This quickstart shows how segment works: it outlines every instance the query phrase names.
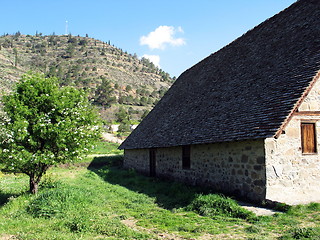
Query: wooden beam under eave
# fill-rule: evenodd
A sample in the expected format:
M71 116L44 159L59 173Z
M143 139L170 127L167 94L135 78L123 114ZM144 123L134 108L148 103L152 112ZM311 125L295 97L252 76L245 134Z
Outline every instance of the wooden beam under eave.
M308 116L306 115L311 116L320 116L320 111L302 111L300 112L294 112L293 115L296 116Z

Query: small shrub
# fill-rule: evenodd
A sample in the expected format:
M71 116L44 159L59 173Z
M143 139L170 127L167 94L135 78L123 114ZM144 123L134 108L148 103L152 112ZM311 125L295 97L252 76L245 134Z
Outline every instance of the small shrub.
M221 195L213 194L204 195L200 194L195 198L187 208L187 210L191 210L203 216L213 217L218 215L238 218L250 220L256 217L254 213L247 210L239 206L235 201L230 198L225 197Z
M309 203L311 204L307 205L308 210L317 211L319 211L320 209L320 203Z
M314 236L315 236L315 232L313 228L295 228L292 233L292 237L295 239L301 239L310 238Z
M273 209L277 211L288 213L292 208L293 207L284 203L277 202L269 200L266 200L262 202L262 206L266 207L267 208Z
M291 207L292 208L291 206L284 203L277 203L274 208L274 210L283 212L287 212L290 211Z
M130 132L130 122L126 121L124 121L120 123L118 131L120 133Z
M88 231L89 227L90 226L88 217L83 215L78 215L66 221L65 225L69 228L71 232L79 233L80 232L84 232Z
M258 233L262 230L258 227L253 225L250 226L245 229L246 232L251 233Z
M61 182L57 180L54 179L51 174L46 174L43 178L39 185L40 189L47 189L56 188L61 185Z
M46 191L41 192L36 198L31 201L27 208L27 212L33 216L36 217L52 218L53 217L63 217L67 211L78 211L79 209L83 209L84 205L90 204L90 199L87 195L91 193L84 192L82 189L78 189L70 186L65 186L58 188L54 189L50 189Z
M298 228L295 228L290 231L279 238L279 239L283 240L302 239L308 239L319 240L320 238L319 231L320 229L318 228L313 228L311 227L307 228L302 227Z

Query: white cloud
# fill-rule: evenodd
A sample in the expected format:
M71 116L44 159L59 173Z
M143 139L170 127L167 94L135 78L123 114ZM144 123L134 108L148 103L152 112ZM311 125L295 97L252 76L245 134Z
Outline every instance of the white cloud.
M140 44L142 45L146 45L151 49L165 49L166 45L179 46L185 45L186 43L184 39L182 38L176 38L174 37L175 33L180 32L178 33L183 33L183 29L179 26L177 29L172 26L159 26L159 27L152 32L151 32L146 36L142 36L140 39Z
M144 54L142 57L147 59L151 61L153 64L159 68L160 68L160 56L156 55L152 55Z
M183 33L184 33L184 31L180 25L177 30L178 32Z

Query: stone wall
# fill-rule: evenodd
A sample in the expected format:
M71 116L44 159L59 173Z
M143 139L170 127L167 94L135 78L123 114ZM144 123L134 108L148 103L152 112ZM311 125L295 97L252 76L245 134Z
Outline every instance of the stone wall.
M265 198L266 175L265 175L264 140L252 140L245 141L209 144L191 145L191 165L190 169L182 169L182 147L160 148L156 149L156 173L158 177L177 180L189 184L207 186L215 190L247 198L254 201L259 201ZM143 173L149 173L149 155L147 149L140 149L136 150L125 150L125 167L132 167Z
M294 115L278 139L272 138L265 139L267 188L266 197L268 199L292 204L305 203L315 201L320 201L320 126L320 115L315 114L305 115L306 111L320 111L320 82L317 82L307 96L300 106L298 113ZM318 152L315 154L303 154L301 140L301 122L306 122L311 121L316 123L317 148Z
M136 169L137 171L145 174L149 174L149 150L147 149L137 149L131 150L125 149L124 152L124 168L130 169L131 168Z

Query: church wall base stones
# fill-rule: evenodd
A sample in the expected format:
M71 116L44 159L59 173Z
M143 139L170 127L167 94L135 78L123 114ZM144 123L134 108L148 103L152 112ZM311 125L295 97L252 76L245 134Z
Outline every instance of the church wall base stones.
M162 178L175 180L192 185L205 186L218 191L255 201L260 201L265 198L266 188L266 178L264 165L265 161L264 154L264 140L252 140L245 141L195 145L191 145L190 152L190 169L183 169L182 164L182 147L160 148L156 148L156 176ZM135 149L133 150L125 150L125 155L124 168L134 168L139 172L149 175L150 171L149 149Z

